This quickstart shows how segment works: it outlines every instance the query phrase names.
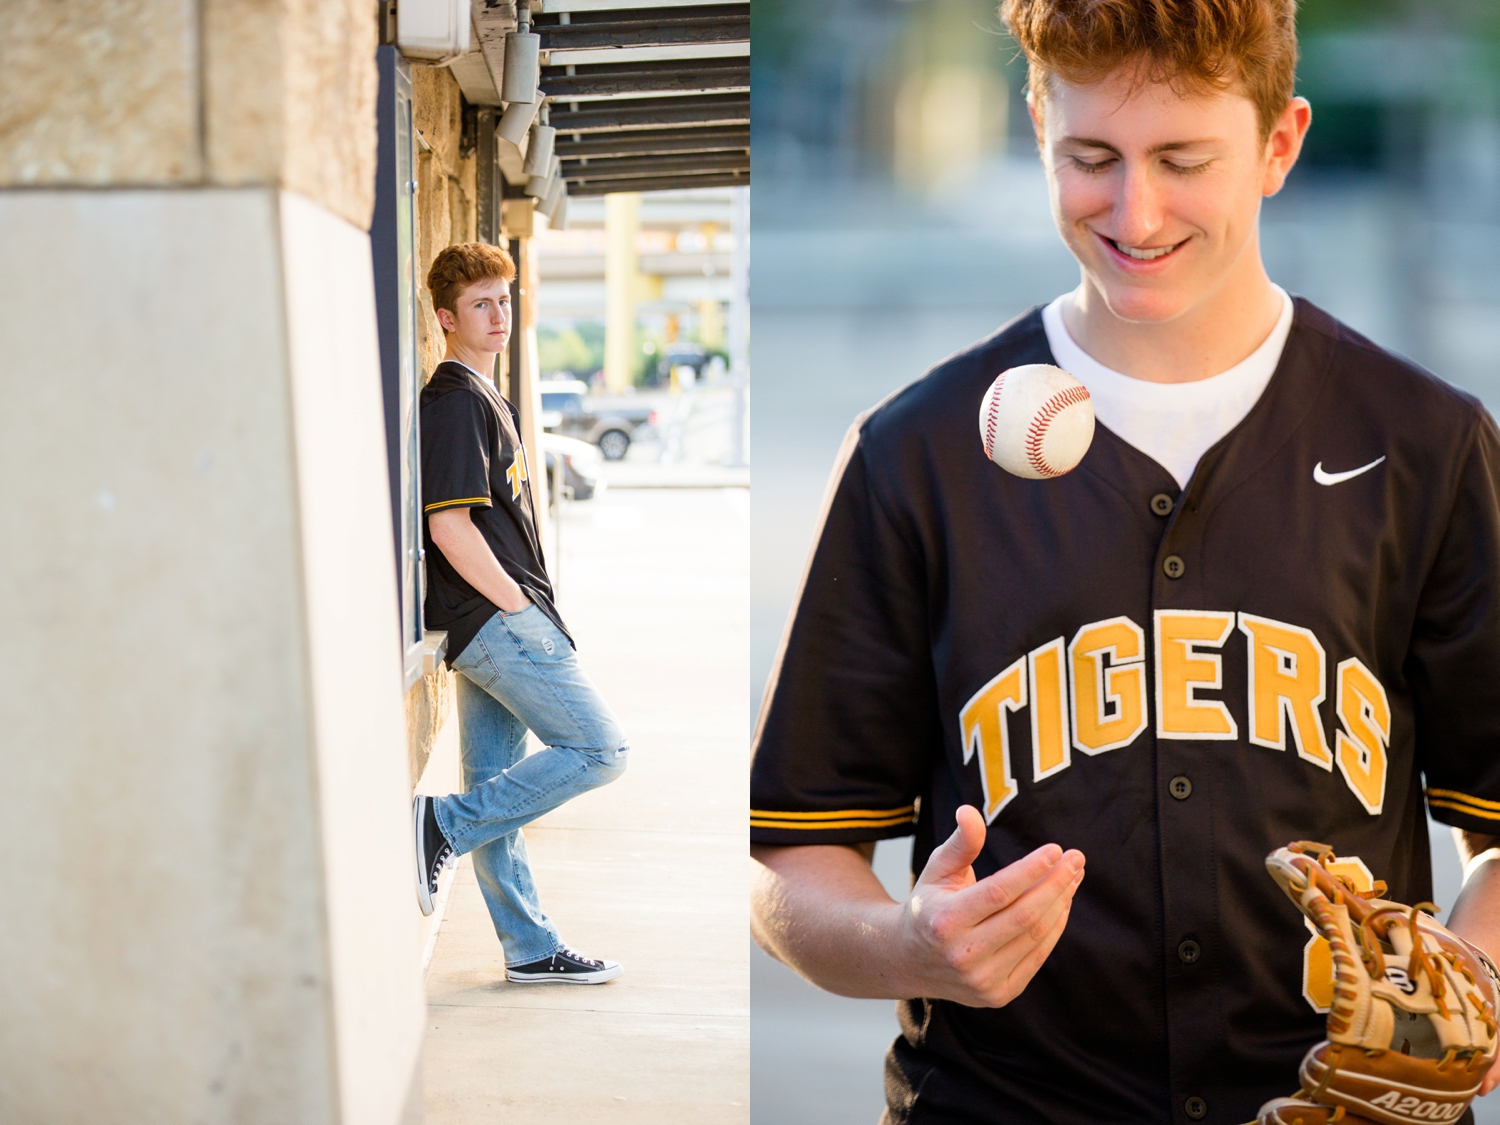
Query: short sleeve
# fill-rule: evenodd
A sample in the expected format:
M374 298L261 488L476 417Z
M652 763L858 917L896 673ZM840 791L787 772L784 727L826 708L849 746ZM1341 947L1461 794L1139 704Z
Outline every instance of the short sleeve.
M942 739L928 631L925 568L911 532L899 530L873 492L860 424L846 437L829 489L815 544L767 691L751 757L751 840L784 845L864 842L912 834L918 798L927 786Z
M424 514L455 507L489 507L492 503L489 481L489 433L483 404L473 395L456 389L423 406L421 414L422 464L422 497Z
M1414 698L1419 756L1426 781L1428 802L1433 818L1455 827L1484 834L1500 834L1500 434L1487 412L1478 423L1438 554L1423 589L1406 667Z

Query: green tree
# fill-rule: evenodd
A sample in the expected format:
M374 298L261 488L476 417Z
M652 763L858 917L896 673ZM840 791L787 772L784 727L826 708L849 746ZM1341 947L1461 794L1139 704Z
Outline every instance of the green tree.
M540 370L545 375L567 373L584 379L603 367L603 327L586 321L564 326L540 325L538 329L538 349Z

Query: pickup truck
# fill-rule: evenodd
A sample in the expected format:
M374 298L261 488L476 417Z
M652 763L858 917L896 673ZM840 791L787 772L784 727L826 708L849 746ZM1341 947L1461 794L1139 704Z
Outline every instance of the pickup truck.
M657 425L657 413L651 406L643 404L638 406L621 400L602 401L589 395L587 384L574 380L542 381L539 385L542 402L540 420L543 430L596 444L605 460L616 461L624 458L632 441L647 436L646 428Z

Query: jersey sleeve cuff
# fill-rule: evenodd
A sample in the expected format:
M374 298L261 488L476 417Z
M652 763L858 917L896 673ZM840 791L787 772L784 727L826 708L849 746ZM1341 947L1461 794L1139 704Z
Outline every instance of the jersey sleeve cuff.
M801 845L859 843L912 835L917 812L914 804L895 808L806 811L775 811L751 809L751 842L774 845Z
M1460 829L1490 835L1500 834L1500 801L1476 797L1455 790L1439 788L1429 788L1426 792L1427 800L1432 817L1438 821Z
M470 497L436 501L426 504L423 509L424 514L439 510L457 507L488 507L492 506L491 498L487 497Z

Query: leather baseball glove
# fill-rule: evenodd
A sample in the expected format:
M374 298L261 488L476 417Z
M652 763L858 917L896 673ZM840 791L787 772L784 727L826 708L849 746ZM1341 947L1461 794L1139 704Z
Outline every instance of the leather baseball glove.
M1381 882L1368 898L1328 868L1336 859L1327 845L1303 841L1279 849L1266 858L1268 870L1331 946L1335 989L1327 1020L1327 1039L1309 1050L1300 1067L1301 1091L1292 1097L1275 1099L1261 1108L1257 1125L1341 1125L1451 1123L1463 1115L1496 1057L1500 974L1488 957L1421 911L1433 904L1402 905L1384 900Z

